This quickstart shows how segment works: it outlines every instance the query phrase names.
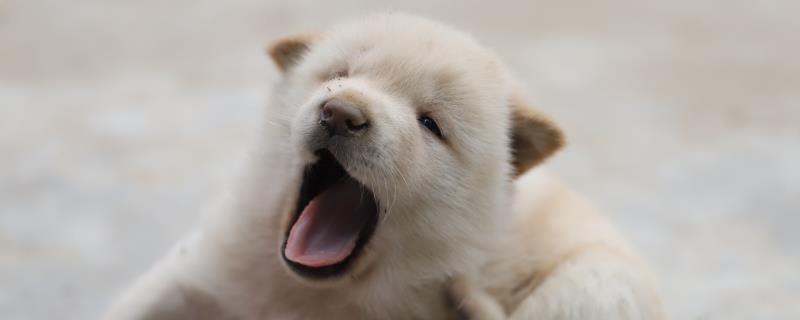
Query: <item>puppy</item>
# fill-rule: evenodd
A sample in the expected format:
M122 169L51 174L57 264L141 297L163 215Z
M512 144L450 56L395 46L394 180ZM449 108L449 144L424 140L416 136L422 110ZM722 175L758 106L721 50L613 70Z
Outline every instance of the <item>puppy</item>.
M120 298L107 315L107 319L518 319L662 319L659 297L647 268L612 228L583 201L546 173L531 169L563 146L560 128L526 103L505 67L471 37L439 23L406 14L376 15L338 26L322 34L301 35L277 41L268 51L283 76L275 88L255 152L235 186L203 221L202 227L191 234Z

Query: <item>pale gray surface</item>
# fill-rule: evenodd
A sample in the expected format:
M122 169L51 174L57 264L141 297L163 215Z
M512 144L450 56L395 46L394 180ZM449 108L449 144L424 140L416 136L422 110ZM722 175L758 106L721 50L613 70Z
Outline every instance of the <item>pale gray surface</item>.
M415 0L396 5L301 1L281 4L264 1L196 1L0 0L0 319L94 319L117 290L145 268L187 229L236 166L276 73L261 51L268 40L291 32L325 28L332 21L377 9L396 8L429 15L469 30L502 55L526 85L532 98L563 125L570 137L570 146L548 165L581 192L594 199L646 255L660 275L668 311L673 319L800 319L800 217L800 54L800 1L717 1L609 2L522 1L500 5L498 1L436 2Z

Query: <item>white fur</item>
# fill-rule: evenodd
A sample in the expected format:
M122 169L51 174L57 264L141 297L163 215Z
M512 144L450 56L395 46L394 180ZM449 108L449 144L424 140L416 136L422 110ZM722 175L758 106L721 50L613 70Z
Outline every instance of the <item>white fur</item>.
M237 185L205 218L202 227L181 243L139 281L110 309L107 319L444 319L457 313L446 301L448 294L473 319L658 319L661 307L646 270L613 230L577 197L541 173L527 174L514 187L509 146L510 100L515 91L512 79L492 54L467 35L429 20L401 14L375 15L333 28L312 43L309 52L275 87L258 144ZM377 230L362 254L345 277L332 281L311 281L297 276L282 263L280 248L304 167L314 160L312 150L319 104L333 97L348 97L364 105L371 122L369 136L341 147L336 156L349 173L373 191L381 207ZM416 122L420 114L431 114L442 128L446 142L440 141ZM528 287L520 285L543 276ZM511 192L515 187L516 200L512 202ZM348 77L335 77L346 70Z

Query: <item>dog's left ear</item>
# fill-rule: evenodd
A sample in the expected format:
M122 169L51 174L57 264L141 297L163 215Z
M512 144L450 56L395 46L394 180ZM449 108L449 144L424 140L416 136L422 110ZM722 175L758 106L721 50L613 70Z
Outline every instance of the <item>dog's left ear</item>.
M549 119L519 98L514 98L511 102L512 129L511 134L512 163L515 170L514 176L519 177L529 169L543 161L564 145L564 137L562 131Z
M279 39L273 43L267 48L267 52L279 69L283 72L287 71L297 64L308 51L312 43L318 36L314 34L309 33L305 34L300 34Z

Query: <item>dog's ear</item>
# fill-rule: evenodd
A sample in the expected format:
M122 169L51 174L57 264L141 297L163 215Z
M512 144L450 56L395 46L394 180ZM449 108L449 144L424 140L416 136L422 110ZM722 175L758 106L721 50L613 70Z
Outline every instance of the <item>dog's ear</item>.
M306 34L300 34L279 39L271 44L267 49L267 52L279 69L283 72L285 72L290 69L299 62L309 49L311 44L318 36L314 34L308 33Z
M511 135L512 162L515 172L515 177L519 177L529 169L541 162L563 146L565 140L562 131L549 119L538 112L532 107L521 99L517 97L512 99L511 104L512 129Z

